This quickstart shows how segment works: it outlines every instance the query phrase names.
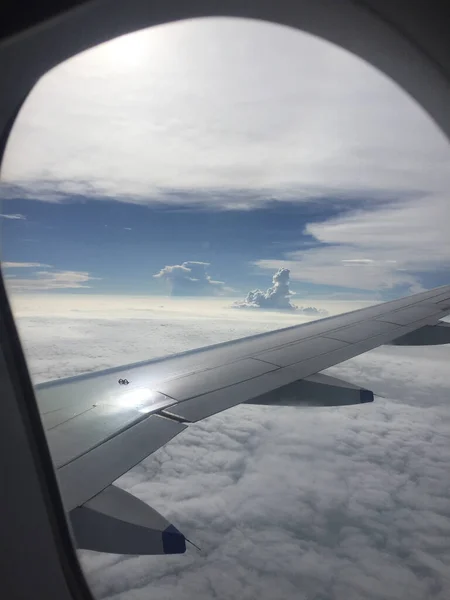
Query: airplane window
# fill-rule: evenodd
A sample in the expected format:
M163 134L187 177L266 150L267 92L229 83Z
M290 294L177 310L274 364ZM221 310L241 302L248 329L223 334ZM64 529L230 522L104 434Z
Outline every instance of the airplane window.
M46 73L26 100L12 131L2 166L1 211L2 271L28 363L80 559L94 593L100 598L207 599L211 598L308 599L342 598L443 599L449 595L448 509L450 453L448 449L450 335L445 316L450 310L450 287L450 264L449 210L450 153L447 141L424 111L393 82L365 62L328 42L280 25L242 19L210 18L179 22L129 34L82 53Z

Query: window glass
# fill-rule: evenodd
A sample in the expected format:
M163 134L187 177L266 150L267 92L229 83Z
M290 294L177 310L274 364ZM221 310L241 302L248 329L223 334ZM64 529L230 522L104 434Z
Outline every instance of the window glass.
M263 22L221 18L181 22L132 33L82 53L46 73L29 96L12 131L2 166L1 210L2 270L34 384L157 358L343 313L449 283L450 251L449 221L450 153L447 141L423 110L394 83L362 60L331 44L295 30ZM450 347L382 347L326 371L377 393L374 405L307 409L242 405L193 425L115 482L155 509L195 544L181 556L133 556L80 550L80 560L97 597L194 599L225 598L293 599L358 598L448 598L449 454L448 446ZM49 431L84 414L83 401L95 406L96 392L77 393L61 388L65 418L57 422L43 409L43 421ZM124 385L120 371L113 385Z

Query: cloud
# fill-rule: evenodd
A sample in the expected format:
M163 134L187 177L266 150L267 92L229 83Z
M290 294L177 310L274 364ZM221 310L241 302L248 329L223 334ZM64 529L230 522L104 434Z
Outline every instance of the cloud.
M41 263L33 262L11 262L5 261L7 262L2 262L1 264L3 268L52 268L51 265Z
M290 279L290 270L285 268L280 268L274 275L272 279L273 285L264 292L258 289L248 292L246 299L242 302L237 302L233 305L238 308L254 308L292 310L298 308L290 302L290 297L295 294L289 289Z
M35 262L22 262L6 261L1 263L2 268L9 269L46 269L42 270L31 271L29 278L20 277L16 274L12 275L8 273L5 278L12 281L8 285L8 291L15 293L62 289L87 288L92 287L88 283L99 278L91 276L88 272L68 270L47 270L53 269L52 265Z
M354 210L334 219L311 223L304 233L312 238L320 248L305 251L303 247L284 256L264 256L256 264L271 271L287 266L293 280L355 289L413 291L423 289L423 274L449 268L450 256L447 225L449 221L450 153L447 140L421 108L399 87L364 61L329 43L299 31L269 23L232 19L201 19L170 24L124 36L83 53L56 68L40 80L22 108L12 132L2 166L2 198L38 198L51 202L107 198L122 202L187 206L211 210L254 209L270 203L321 201L322 207L354 204ZM183 57L174 49L183 47Z
M351 211L342 216L308 224L303 233L312 237L318 246L308 249L298 249L285 254L286 260L260 260L255 263L264 270L272 270L284 265L290 269L292 280L377 291L398 288L403 288L412 292L422 291L422 277L425 272L445 275L450 267L450 240L448 234L448 223L450 219L450 205L446 196L435 196L424 199L420 198L413 201L401 201L382 207L370 207L364 210Z
M373 264L375 261L371 259L363 259L360 258L356 259L342 259L341 263L352 264L361 264L359 265ZM397 261L388 261L394 263Z
M285 310L295 310L305 315L318 316L325 316L329 313L325 310L314 307L299 307L293 304L290 299L295 293L290 290L290 269L280 267L274 275L272 279L273 285L264 292L258 289L248 292L246 299L241 302L236 302L232 305L236 308L251 308Z
M84 52L45 74L28 97L11 134L2 168L2 177L22 195L56 201L66 196L111 197L124 202L156 203L188 203L223 208L235 206L251 208L270 200L301 200L320 197L384 198L448 190L450 179L448 142L423 110L393 82L364 61L330 43L291 28L258 21L221 18L190 20L148 29L125 36Z
M307 307L297 307L297 311L298 309L303 314L313 316L319 316L323 317L328 315L329 313L325 309L321 309L313 306L309 306Z
M186 261L179 265L167 265L152 277L166 280L170 286L172 296L190 296L219 295L224 293L225 289L222 281L213 280L208 274L206 270L210 263L195 261Z
M119 484L165 514L203 549L201 554L189 549L187 556L161 560L148 557L106 557L87 552L80 555L95 593L102 598L124 598L132 591L136 598L179 598L242 597L262 600L312 598L385 600L404 600L406 588L412 600L433 597L444 600L449 594L447 539L450 521L446 498L449 490L447 476L450 459L447 444L447 425L439 421L449 417L444 402L449 388L441 374L435 385L426 379L439 371L432 360L422 362L420 357L380 351L343 368L346 374L371 384L383 382L384 391L395 389L399 395L377 401L367 412L358 407L313 411L265 410L240 407L189 428L187 432L119 480ZM449 355L445 348L439 362L441 369ZM407 380L409 372L417 371L412 383Z
M10 213L8 214L0 214L0 218L8 219L13 220L26 220L26 216L18 213L14 214Z
M448 436L450 386L447 375L450 347L430 348L381 348L330 369L330 373L384 394L371 405L305 410L241 406L194 425L116 482L161 512L203 549L200 554L190 547L185 555L169 557L122 556L80 552L80 559L94 594L99 598L146 600L232 598L271 600L341 599L398 600L448 599L450 592L448 544L450 513L448 504L450 456ZM189 319L167 323L167 319L138 321L133 318L104 320L54 319L51 312L20 319L18 325L32 371L41 380L119 364L125 360L141 360L207 343L257 332L245 318L237 331L215 317L208 322Z
M89 281L100 279L92 276L87 272L64 270L60 271L36 271L31 278L14 278L8 285L8 291L15 293L63 289L90 288ZM30 263L24 263L20 266L41 266L41 265Z

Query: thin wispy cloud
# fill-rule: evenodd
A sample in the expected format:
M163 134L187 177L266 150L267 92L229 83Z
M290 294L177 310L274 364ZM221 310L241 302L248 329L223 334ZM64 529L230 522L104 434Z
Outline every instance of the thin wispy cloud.
M52 268L52 266L50 265L37 262L16 262L6 261L1 263L2 268Z
M15 293L21 293L39 291L45 291L71 289L87 288L91 287L90 283L98 278L91 276L88 272L72 271L36 271L32 276L25 278L14 277L8 285L8 291Z
M11 213L8 213L4 214L0 214L0 218L12 220L26 220L26 216L22 214L18 213L15 214Z

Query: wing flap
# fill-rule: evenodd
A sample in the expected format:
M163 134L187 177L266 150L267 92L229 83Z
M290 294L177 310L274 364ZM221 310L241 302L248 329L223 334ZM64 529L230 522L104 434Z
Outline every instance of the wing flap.
M349 344L290 365L243 382L222 388L215 391L200 395L173 405L164 411L193 423L252 399L264 393L273 391L281 387L314 374L388 342L415 329L416 325L407 327L397 327L391 328L386 332L355 343Z
M186 425L170 420L158 415L151 415L146 417L140 422L58 469L58 475L62 497L68 511L82 505L108 486L112 482L184 430Z
M83 504L137 463L166 443L186 427L185 421L194 422L302 379L378 346L400 339L407 340L407 334L426 326L432 326L450 312L450 285L409 297L309 323L195 350L164 358L121 367L37 386L37 394L53 457L58 469L65 504L70 509Z
M156 391L141 387L131 388L126 388L120 402L117 398L114 404L102 403L93 405L72 417L69 409L64 409L63 413L67 416L67 420L60 422L47 430L47 439L56 466L60 467L82 454L90 450L138 422L147 414L173 404L174 400ZM55 411L47 416L56 416L59 411Z

